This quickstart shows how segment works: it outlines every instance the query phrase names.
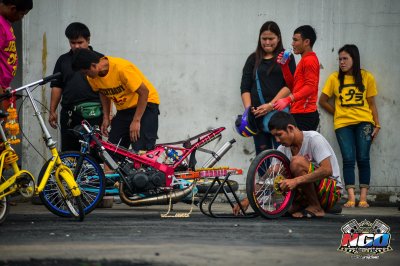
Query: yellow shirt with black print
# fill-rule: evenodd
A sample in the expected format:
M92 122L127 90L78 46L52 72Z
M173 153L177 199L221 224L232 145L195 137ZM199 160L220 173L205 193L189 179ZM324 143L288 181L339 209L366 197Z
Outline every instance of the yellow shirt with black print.
M134 64L125 59L106 56L109 62L109 70L106 76L93 78L87 77L90 85L92 87L93 91L101 93L110 99L115 105L117 110L123 110L136 107L138 100L138 95L136 91L142 83L149 89L148 102L150 103L159 104L160 102L158 93L154 86L150 82Z
M353 76L345 75L342 88L340 88L340 82L338 78L338 72L332 73L327 80L323 89L322 92L330 98L334 95L335 103L334 124L334 128L336 129L362 122L370 122L374 124L372 112L366 98L375 96L378 94L374 76L369 72L365 70L361 70L363 84L365 89L361 91L355 86L355 82Z

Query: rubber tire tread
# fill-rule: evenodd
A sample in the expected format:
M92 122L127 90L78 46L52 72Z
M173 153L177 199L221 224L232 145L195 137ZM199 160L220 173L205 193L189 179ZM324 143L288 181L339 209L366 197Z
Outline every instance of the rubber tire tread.
M5 199L5 210L1 216L0 219L0 225L5 221L9 213L10 206L9 203L9 197L7 196L3 199Z
M288 203L283 210L276 214L270 214L258 208L258 204L255 201L253 197L254 185L254 177L260 163L265 160L265 157L281 157L284 161L284 163L290 167L290 161L285 154L279 151L275 150L264 150L255 157L250 166L247 174L246 183L246 190L247 196L249 200L250 205L256 213L263 217L268 219L272 219L280 217L286 213L292 204L295 194L294 192L291 193L290 198ZM290 172L290 168L286 170Z
M78 216L74 216L78 221L83 221L85 217L85 214L82 200L81 195L77 196L74 196L72 197L73 199L76 204L73 205L75 210L78 214ZM69 187L67 187L67 182L64 181L63 184L65 184L64 190L69 189ZM72 213L69 215L73 216L73 214ZM60 178L62 178L61 175Z
M78 213L79 211L78 221L82 222L84 219L86 215L84 209L84 207L81 196L76 196L74 197L77 207L78 205Z

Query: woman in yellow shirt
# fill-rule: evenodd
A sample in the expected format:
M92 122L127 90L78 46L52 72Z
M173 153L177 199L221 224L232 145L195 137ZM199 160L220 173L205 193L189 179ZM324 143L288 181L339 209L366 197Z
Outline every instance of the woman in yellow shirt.
M377 90L375 80L372 74L367 71L360 68L360 58L359 51L356 45L348 44L339 49L339 71L331 74L327 80L320 96L319 103L325 110L334 115L334 126L337 139L340 147L343 160L343 175L348 196L348 200L343 207L355 207L355 162L357 161L359 176L360 195L358 207L369 207L367 200L367 193L369 188L371 172L370 169L370 149L373 139L377 137L380 129L377 107L374 99L377 94ZM327 101L334 96L334 105Z

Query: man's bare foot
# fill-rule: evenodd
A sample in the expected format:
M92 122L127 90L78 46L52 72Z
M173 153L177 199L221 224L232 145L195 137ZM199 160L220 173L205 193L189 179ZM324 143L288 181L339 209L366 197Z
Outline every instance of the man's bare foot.
M242 215L244 214L241 211L239 204L235 204L233 208L232 207L233 213L235 216ZM249 202L248 198L244 198L246 199L243 199L240 203L244 211L246 211L247 210L249 206Z

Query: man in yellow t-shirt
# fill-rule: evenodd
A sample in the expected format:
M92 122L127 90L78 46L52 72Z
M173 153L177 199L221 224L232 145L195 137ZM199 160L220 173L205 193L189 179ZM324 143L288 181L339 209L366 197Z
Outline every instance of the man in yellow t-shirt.
M159 96L157 91L154 87L136 66L132 63L124 59L108 56L102 57L95 53L87 49L81 49L74 54L72 65L75 70L80 70L86 75L90 85L95 92L99 91L104 113L101 129L103 135L108 136L109 141L127 148L132 144L132 148L136 151L143 150L151 150L154 146L157 138L159 107ZM111 101L116 105L117 112L111 123L111 130L108 135L107 129L110 125L110 120L109 116Z

